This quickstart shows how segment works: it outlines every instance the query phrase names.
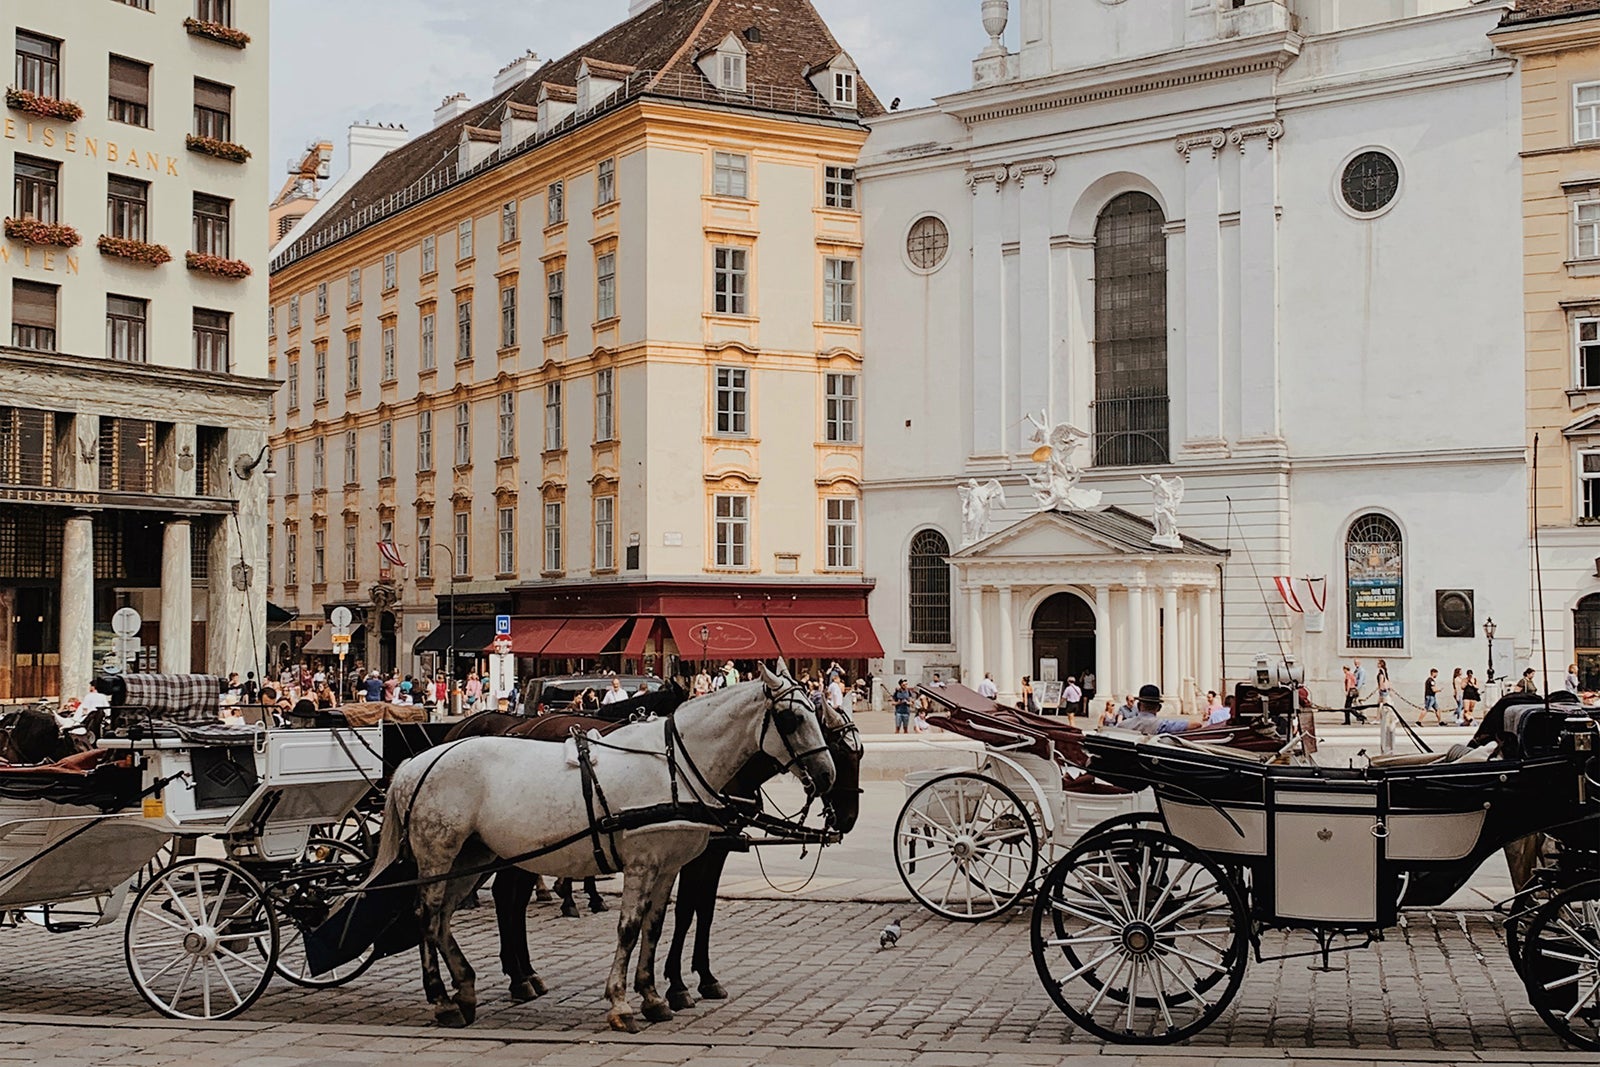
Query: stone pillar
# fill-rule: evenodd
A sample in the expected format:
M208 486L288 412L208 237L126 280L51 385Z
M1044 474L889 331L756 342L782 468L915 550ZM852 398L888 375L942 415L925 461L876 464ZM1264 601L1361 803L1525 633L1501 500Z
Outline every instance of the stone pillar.
M190 670L192 650L193 584L191 560L191 525L188 519L174 519L165 524L163 534L160 599L159 648L159 670L168 673L185 673Z
M1240 307L1240 442L1270 444L1280 442L1277 314L1277 216L1274 142L1284 133L1281 123L1273 122L1236 130L1230 136L1240 153L1239 201Z
M1020 318L1019 378L1020 410L1004 413L1008 426L1020 422L1021 412L1046 408L1060 419L1065 413L1053 406L1052 373L1056 361L1052 357L1052 311L1056 298L1056 286L1051 276L1051 222L1049 178L1056 168L1054 161L1042 159L1011 168L1012 179L1020 186L1020 289L1017 312ZM1007 447L1024 454L1032 450L1027 439L1033 428L1024 421L1010 433Z
M93 676L94 596L93 518L86 514L73 514L65 520L62 542L59 649L61 694L63 700L84 695Z
M984 653L982 611L982 585L970 585L962 587L966 608L966 622L964 640L962 646L962 684L972 688L983 675Z
M973 193L973 327L971 401L972 452L977 455L998 455L1004 450L1006 419L1003 400L1007 389L1004 379L1004 258L1002 244L1002 191L1010 173L1003 165L971 172L967 178Z
M1214 614L1213 591L1210 587L1203 587L1198 591L1199 611L1198 656L1197 679L1202 687L1218 689L1219 695L1224 682L1220 675L1216 661L1217 622Z
M1145 598L1142 587L1130 586L1128 592L1126 669L1123 688L1136 694L1139 687L1152 680L1145 673Z
M1194 668L1192 651L1193 647L1191 594L1188 589L1179 589L1177 595L1176 654L1180 681L1198 678ZM1183 685L1183 693L1186 698L1192 695L1188 685ZM1204 698L1203 690L1199 697Z
M1098 693L1112 694L1114 684L1120 684L1120 679L1114 671L1112 663L1112 625L1110 609L1110 589L1103 585L1097 585L1094 589L1094 603L1096 619L1095 642L1095 669Z
M1160 630L1161 638L1160 661L1163 692L1182 697L1182 678L1178 653L1179 649L1178 591L1175 586L1168 585L1162 589L1162 612Z
M998 635L998 670L1002 676L1000 687L1004 692L1012 692L1010 687L1020 680L1015 659L1015 643L1016 622L1013 616L1013 588L1009 585L1001 585L998 589L999 630ZM976 681L965 684L973 685Z
M1178 139L1176 148L1185 158L1184 290L1185 330L1183 359L1187 377L1185 403L1187 448L1216 449L1223 446L1221 415L1220 228L1220 190L1218 153L1227 140L1220 130Z

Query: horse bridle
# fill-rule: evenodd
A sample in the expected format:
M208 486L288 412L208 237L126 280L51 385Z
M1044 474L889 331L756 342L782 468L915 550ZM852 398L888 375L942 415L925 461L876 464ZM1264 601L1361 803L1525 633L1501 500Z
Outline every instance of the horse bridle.
M779 773L786 773L796 769L803 785L809 802L817 797L815 782L799 761L821 753L831 753L825 735L822 744L804 751L797 751L791 735L799 728L801 714L815 715L815 711L807 691L792 679L780 679L784 684L775 692L771 686L763 683L763 692L769 700L758 743L764 752L767 730L774 725L789 758L787 762L779 761Z

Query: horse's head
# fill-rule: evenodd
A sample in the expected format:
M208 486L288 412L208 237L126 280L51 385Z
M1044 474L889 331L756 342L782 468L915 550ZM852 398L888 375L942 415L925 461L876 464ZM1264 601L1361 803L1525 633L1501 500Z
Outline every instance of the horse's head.
M761 750L776 760L781 769L796 774L805 786L808 797L823 796L833 789L837 775L835 764L813 705L805 688L793 679L780 662L779 671L775 672L762 665L759 676L768 702L760 734Z
M850 716L824 704L821 714L821 726L837 773L833 787L824 797L824 808L829 828L846 835L852 830L860 814L861 782L860 769L864 749L858 727Z

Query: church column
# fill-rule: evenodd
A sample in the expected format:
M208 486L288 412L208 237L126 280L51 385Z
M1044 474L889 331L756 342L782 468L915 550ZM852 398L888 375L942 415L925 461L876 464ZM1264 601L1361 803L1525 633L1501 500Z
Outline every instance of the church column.
M88 514L74 513L65 520L62 539L61 581L59 623L60 696L64 700L85 695L93 674L94 600L94 566L93 521Z
M1143 587L1129 586L1128 591L1126 668L1123 689L1136 694L1139 688L1148 681L1145 669L1145 623L1144 616L1145 598Z
M1212 589L1208 585L1198 591L1199 609L1199 641L1197 678L1201 686L1207 688L1217 688L1220 694L1223 683L1215 661L1217 638Z
M1143 682L1158 682L1162 665L1160 651L1158 589L1154 586L1144 586L1142 590L1143 597L1144 653Z
M972 452L976 455L999 455L1005 448L1004 377L1004 260L1002 246L1002 191L1010 175L1006 167L1002 165L970 172L967 179L973 194L973 270L972 303L973 328L971 400Z
M1186 449L1212 450L1223 447L1221 416L1221 334L1219 289L1220 265L1220 190L1218 152L1226 143L1226 134L1219 130L1179 138L1175 146L1185 161L1184 288L1185 339L1183 357L1186 368Z
M1199 678L1194 670L1192 653L1193 645L1192 623L1193 619L1191 590L1181 587L1177 592L1177 609L1176 654L1180 681ZM1182 689L1186 698L1192 693L1186 684ZM1200 696L1204 696L1203 690Z
M983 672L984 652L982 610L982 585L963 585L962 590L966 605L966 632L962 647L962 684L975 687Z
M1020 679L1016 669L1014 640L1016 629L1016 621L1013 616L1013 589L1008 583L998 587L998 640L998 669L1002 679L1001 688L1006 691Z
M1230 138L1240 151L1240 295L1240 435L1243 442L1274 443L1281 441L1279 418L1279 378L1277 334L1277 237L1275 161L1275 142L1283 133L1282 123L1276 121L1233 131Z
M1098 690L1110 696L1113 684L1119 680L1113 669L1111 647L1113 633L1110 609L1110 589L1104 585L1096 585L1094 589L1095 613L1095 671Z
M191 667L193 600L193 581L191 554L191 523L186 519L175 519L164 524L161 566L159 643L159 666L164 673L187 673Z
M1164 692L1182 697L1182 681L1178 655L1179 648L1178 592L1175 586L1167 585L1162 590L1161 643L1161 682Z
M1019 379L1021 411L1048 409L1056 420L1066 417L1052 405L1052 319L1056 296L1051 271L1049 178L1057 169L1053 159L1029 161L1009 169L1011 178L1019 187L1020 211L1020 326ZM1027 453L1027 438L1032 429L1025 422L1010 434L1008 446ZM1007 422L1020 418L1020 412L1008 412Z

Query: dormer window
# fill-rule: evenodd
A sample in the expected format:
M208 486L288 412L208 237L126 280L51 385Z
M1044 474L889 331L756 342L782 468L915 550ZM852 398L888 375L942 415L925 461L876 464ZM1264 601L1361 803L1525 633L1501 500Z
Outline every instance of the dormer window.
M806 75L819 96L832 108L852 111L857 108L859 95L858 82L858 68L848 54L841 52L825 63L816 64L807 70Z
M856 106L856 82L854 73L847 71L834 71L834 80L833 103L840 106L851 107Z
M743 92L746 88L746 57L739 53L724 53L719 56L719 88L726 91Z
M708 82L720 92L729 93L745 93L748 88L748 52L737 34L729 34L714 46L698 54L696 64Z

